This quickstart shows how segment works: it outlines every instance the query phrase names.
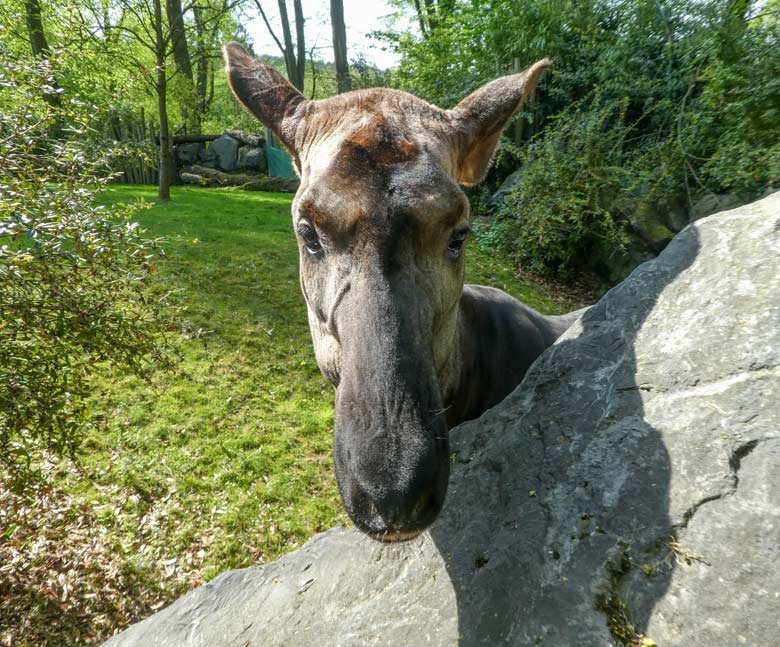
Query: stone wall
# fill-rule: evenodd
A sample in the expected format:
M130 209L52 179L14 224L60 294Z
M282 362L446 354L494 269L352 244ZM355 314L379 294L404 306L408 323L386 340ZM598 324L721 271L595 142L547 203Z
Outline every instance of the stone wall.
M202 142L183 142L175 145L175 151L178 169L187 169L195 165L227 172L239 171L259 175L266 175L268 170L267 163L260 138L249 135L231 131L234 135L226 133L210 141ZM256 141L251 141L252 136Z

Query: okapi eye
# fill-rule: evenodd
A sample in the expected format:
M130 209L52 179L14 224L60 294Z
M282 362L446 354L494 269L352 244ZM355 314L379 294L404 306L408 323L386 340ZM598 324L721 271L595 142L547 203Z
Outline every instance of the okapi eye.
M448 258L454 259L458 258L461 252L466 239L471 230L470 228L465 228L455 232L452 236L448 244L447 251Z
M307 222L303 221L298 224L297 232L303 241L306 249L309 253L316 256L322 253L322 245L315 229Z

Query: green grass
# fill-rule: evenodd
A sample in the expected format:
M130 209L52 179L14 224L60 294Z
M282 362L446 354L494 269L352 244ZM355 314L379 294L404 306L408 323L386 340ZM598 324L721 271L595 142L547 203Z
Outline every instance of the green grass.
M276 558L332 524L348 522L338 499L331 461L332 387L319 375L308 331L305 308L298 284L298 257L290 217L291 195L175 188L172 202L140 212L138 220L151 236L165 237L166 259L159 264L161 278L169 289L180 289L183 360L174 372L158 372L149 385L133 377L111 376L101 382L95 403L108 421L107 433L90 437L84 448L82 461L92 480L140 495L125 532L131 538L137 518L169 495L182 505L150 537L169 557L187 549L192 541L209 546L203 564L206 579L224 569ZM519 283L510 267L476 245L470 245L467 281L494 284L547 312L560 308L533 287ZM145 200L154 203L155 189L117 186L104 195L106 202ZM92 488L87 479L77 486Z
M62 461L55 471L55 486L92 515L97 533L133 574L127 596L139 595L138 587L154 587L167 576L170 563L175 562L178 585L159 591L156 599L170 599L188 586L225 570L271 560L301 544L318 531L349 522L338 497L332 462L333 389L318 372L308 331L305 308L298 282L298 256L290 219L291 195L174 187L171 203L156 204L154 187L113 186L100 197L104 203L147 201L152 207L134 214L149 237L164 237L165 256L157 262L157 290L173 291L180 308L179 325L171 332L183 355L173 370L156 370L148 382L126 374L105 372L96 382L91 408L105 423L88 434L76 463ZM532 286L519 282L510 267L474 241L469 245L468 280L499 286L544 311L559 311L566 308Z
M179 345L184 356L173 372L159 371L148 384L134 377L111 375L100 382L94 403L107 420L107 430L88 439L81 460L90 478L71 486L92 488L90 481L135 495L129 503L132 514L119 514L128 527L121 529L132 542L138 520L166 499L167 515L143 542L157 548L155 558L175 557L195 543L206 551L201 565L206 579L227 568L271 559L295 547L315 533L346 519L339 507L334 477L330 465L330 432L332 428L332 388L319 374L309 339L305 309L298 285L297 252L289 216L290 196L176 188L172 202L140 212L137 219L151 237L164 236L166 256L159 264L160 281L170 290L179 290L183 334ZM106 201L154 200L154 188L113 187L103 196Z
M466 282L482 285L487 285L501 289L507 292L528 305L546 314L562 314L582 306L570 298L553 293L550 286L545 287L530 280L524 281L519 278L517 273L509 262L478 241L473 235L467 251L466 272Z

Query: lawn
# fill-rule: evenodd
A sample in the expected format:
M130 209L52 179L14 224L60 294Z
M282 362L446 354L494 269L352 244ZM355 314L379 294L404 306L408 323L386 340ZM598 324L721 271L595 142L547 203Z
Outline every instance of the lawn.
M103 423L88 434L77 461L57 460L49 467L50 483L31 496L14 498L0 487L0 518L12 505L18 529L6 533L7 574L19 563L27 570L10 584L0 581L0 644L29 645L88 644L164 605L189 588L225 570L268 561L301 545L315 533L348 521L338 498L331 457L333 388L320 376L314 359L297 272L297 250L290 220L291 195L175 187L170 204L156 204L154 187L113 186L100 198L107 203L145 200L151 206L135 215L150 237L163 237L165 254L157 263L156 291L172 291L180 309L171 335L182 355L174 369L154 371L149 381L108 370L97 380L90 408ZM545 312L558 312L568 308L538 287L519 281L509 266L473 241L469 248L468 281L499 286Z

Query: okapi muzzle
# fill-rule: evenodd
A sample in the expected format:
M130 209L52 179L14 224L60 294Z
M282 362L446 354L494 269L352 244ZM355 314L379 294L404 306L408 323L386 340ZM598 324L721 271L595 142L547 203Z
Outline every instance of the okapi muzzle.
M426 348L421 332L431 327L424 296L415 294L415 286L405 273L388 280L378 272L353 278L350 291L340 306L337 321L342 347L339 380L336 395L334 452L337 481L346 509L356 526L374 538L391 541L411 538L431 524L439 513L445 498L449 473L448 431L430 349Z
M240 102L268 127L289 152L302 181L291 210L300 254L301 281L317 360L322 373L336 386L334 456L338 486L348 513L359 529L384 542L413 538L434 521L443 506L449 474L448 428L477 416L511 392L535 358L566 328L571 319L544 317L499 290L464 285L464 250L470 227L469 202L459 185L477 184L487 173L504 127L532 91L550 60L539 61L523 72L490 82L447 111L404 92L383 88L360 90L321 100L308 100L276 70L256 60L235 42L224 47L229 85Z

